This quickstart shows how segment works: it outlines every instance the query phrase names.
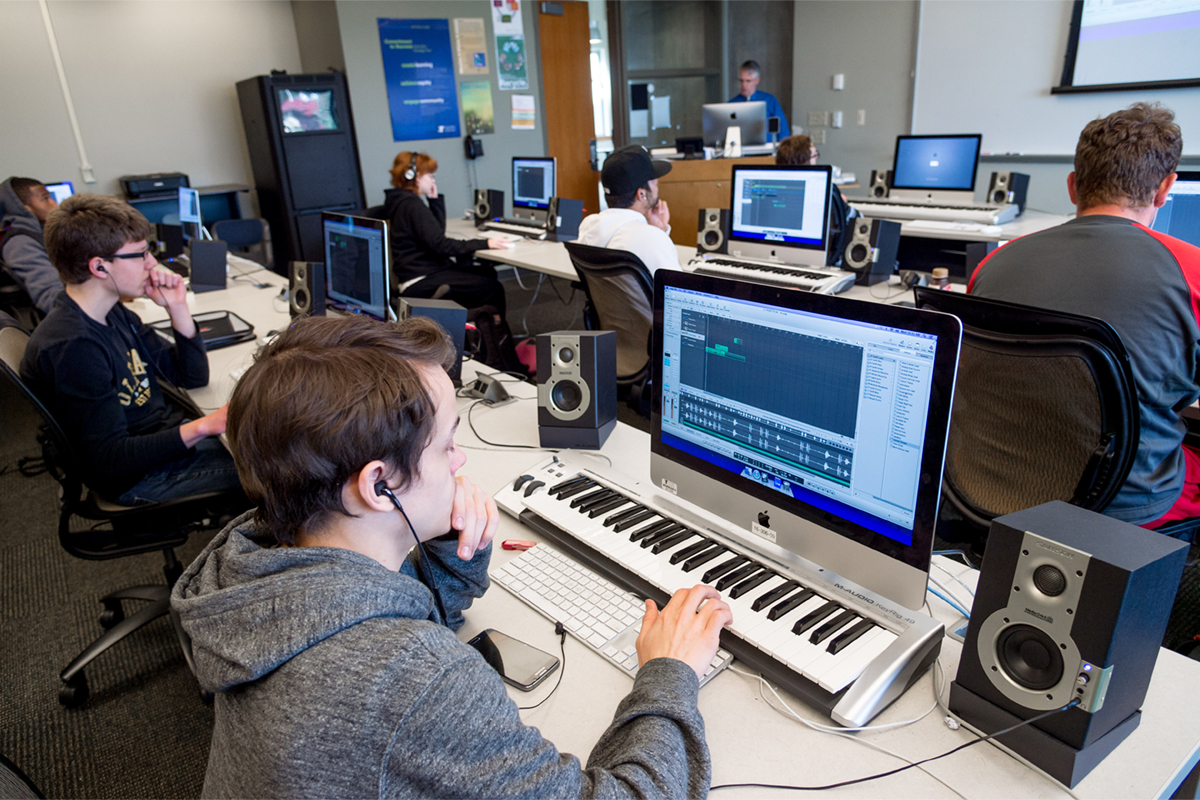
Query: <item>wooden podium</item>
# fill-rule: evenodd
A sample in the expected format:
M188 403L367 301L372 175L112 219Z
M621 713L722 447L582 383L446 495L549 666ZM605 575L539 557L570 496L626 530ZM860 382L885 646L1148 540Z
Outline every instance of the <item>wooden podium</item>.
M730 201L732 166L736 164L769 165L775 162L771 155L736 159L690 160L672 160L672 171L658 180L659 197L667 202L670 213L671 239L678 245L695 247L697 241L699 210L703 208L729 208Z

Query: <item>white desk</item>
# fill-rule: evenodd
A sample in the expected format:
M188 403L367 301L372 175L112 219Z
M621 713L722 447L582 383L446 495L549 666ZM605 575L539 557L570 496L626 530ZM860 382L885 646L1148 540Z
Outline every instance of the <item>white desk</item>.
M759 682L726 670L701 691L700 704L714 761L713 784L745 782L820 785L894 769L904 762L847 739L812 731L770 708L759 695ZM1200 664L1162 649L1138 729L1073 790L1081 798L1168 797L1200 759ZM561 750L586 758L632 684L628 677L568 636L561 687L541 706L522 715ZM1069 796L1063 787L987 742L924 767L963 795L972 798L1056 798ZM497 586L469 610L459 637L464 641L485 628L494 627L557 654L559 641L550 622ZM231 309L252 323L260 334L288 325L286 305L276 298L285 280L264 270L252 274L274 288L258 290L244 281L232 282L229 288L196 296L196 311ZM482 444L467 423L471 400L461 400L457 440L469 457L463 472L491 492L548 455L544 451L504 449ZM500 408L476 407L469 418L483 438L498 443L537 447L535 386L509 382L506 387L519 401ZM974 738L967 730L950 731L937 710L917 724L893 730L860 733L855 738L888 748L914 760L945 752ZM838 797L955 797L956 793L918 769L912 769L893 777L841 789ZM649 436L620 423L599 453L632 478L649 479ZM247 342L211 353L211 386L192 392L202 406L217 407L233 390L229 371L249 364L257 343ZM933 705L932 670L872 723L878 725L914 718ZM945 639L940 658L948 682L955 674L962 645ZM539 538L516 520L503 515L497 538ZM522 706L538 702L553 690L555 677L531 693L509 692ZM833 724L785 692L787 703L804 718L820 724ZM959 618L944 602L929 595L933 615L950 625ZM972 583L975 572L941 558L937 561ZM768 790L725 790L716 796L764 797ZM517 555L496 547L492 558L499 564ZM858 295L889 291L881 285L852 289ZM936 567L935 572L965 600L965 592ZM464 380L474 376L475 364L464 366Z

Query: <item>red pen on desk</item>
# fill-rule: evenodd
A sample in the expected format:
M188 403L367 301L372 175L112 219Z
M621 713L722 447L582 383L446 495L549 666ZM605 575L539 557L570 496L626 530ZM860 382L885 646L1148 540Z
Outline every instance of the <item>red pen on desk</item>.
M510 539L502 542L502 548L506 550L517 550L524 551L533 547L538 543L531 541Z

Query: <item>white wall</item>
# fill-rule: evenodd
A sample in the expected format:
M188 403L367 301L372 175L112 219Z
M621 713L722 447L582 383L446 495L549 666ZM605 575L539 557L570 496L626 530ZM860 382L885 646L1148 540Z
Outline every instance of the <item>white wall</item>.
M536 129L515 131L511 127L511 91L499 91L495 60L495 51L489 3L473 0L360 2L339 0L337 10L348 82L352 99L363 180L368 206L382 204L384 190L390 187L390 169L397 153L414 148L438 160L438 189L447 199L447 216L458 216L473 204L472 188L503 189L507 208L511 212L512 189L511 160L513 156L542 156L546 154L544 106L541 95L536 3L522 3L530 89L516 93L535 95ZM462 137L398 142L393 140L377 19L382 18L439 18L452 20L457 17L485 18L496 133L480 136L486 154L474 162L474 181L464 154Z
M38 4L32 0L8 0L0 5L0 71L4 81L0 135L0 181L14 174L49 181L72 180L78 191L119 193L118 176L163 171L180 171L189 175L193 186L253 182L234 85L237 81L277 69L300 72L296 33L290 3L216 0L165 2L127 2L123 0L54 1L48 4L85 145L98 182L84 186L79 159Z

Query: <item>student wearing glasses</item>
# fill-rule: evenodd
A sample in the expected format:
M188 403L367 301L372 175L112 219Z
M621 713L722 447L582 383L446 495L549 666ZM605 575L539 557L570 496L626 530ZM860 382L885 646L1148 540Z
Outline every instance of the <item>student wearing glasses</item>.
M186 286L181 276L161 268L147 247L150 225L143 215L116 197L75 194L49 213L45 228L45 247L66 288L29 340L19 372L58 420L81 461L88 486L106 498L128 506L238 487L237 471L226 448L215 438L225 431L226 407L198 419L186 419L184 411L168 403L157 383L159 376L185 389L207 385L209 374L205 348L186 304ZM170 345L119 302L145 296L166 310L174 330L175 345Z

